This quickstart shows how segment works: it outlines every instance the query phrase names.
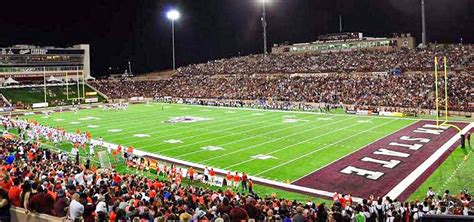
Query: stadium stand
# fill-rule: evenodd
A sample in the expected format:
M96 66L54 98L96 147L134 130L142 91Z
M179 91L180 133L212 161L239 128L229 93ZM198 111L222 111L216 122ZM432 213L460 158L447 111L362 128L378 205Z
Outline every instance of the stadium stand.
M0 220L5 221L21 221L33 214L35 220L47 220L49 214L60 218L48 220L60 221L65 217L73 221L178 221L200 220L207 221L239 221L252 219L256 221L279 221L283 220L306 221L349 221L358 217L367 218L367 221L417 221L425 215L474 215L474 203L468 193L463 191L453 196L447 192L438 196L431 190L428 190L426 198L421 201L402 203L396 200L370 196L361 203L354 203L349 195L334 194L332 206L310 202L304 203L283 199L273 196L262 197L252 192L246 195L231 189L215 191L182 184L183 175L173 167L161 169L167 179L151 179L135 174L120 174L114 171L94 168L82 163L78 158L71 158L65 153L59 153L43 148L36 142L30 142L20 137L5 136L0 138L0 153L2 160L0 175ZM57 132L56 129L48 128L7 118L2 118L4 128L18 130L29 137L37 137Z
M110 98L129 98L135 96L153 97L168 96L184 98L230 99L253 100L264 98L280 101L305 102L321 102L335 104L339 103L363 107L390 107L390 109L404 109L408 108L419 109L428 109L433 107L433 92L432 88L434 79L430 73L416 73L399 76L366 73L355 75L342 74L322 75L317 75L306 77L275 76L271 78L255 76L245 76L213 78L202 76L176 77L169 80L155 81L137 81L133 80L117 81L110 81L104 80L95 82L91 84ZM469 106L472 90L469 85L464 83L474 81L473 75L468 72L454 73L449 82L450 110L473 112L473 108Z
M178 69L178 75L205 75L228 74L260 74L283 73L316 73L339 72L375 72L380 71L385 72L394 68L398 68L404 71L432 71L434 57L447 56L450 68L461 68L465 65L470 65L468 61L471 57L474 50L474 46L470 45L431 45L426 48L410 50L405 49L390 51L362 51L333 53L313 54L270 54L264 57L263 55L255 55L217 60L202 64L191 65Z
M176 75L170 78L156 81L124 80L104 80L93 82L92 85L112 98L129 98L134 96L155 97L167 96L185 98L228 99L253 100L265 98L280 101L343 104L359 107L385 108L394 110L407 109L429 109L433 107L434 95L433 91L434 79L432 72L433 68L433 60L435 56L447 56L450 71L449 84L450 110L473 112L472 101L472 86L464 83L474 82L474 76L470 70L472 56L474 52L474 45L431 45L427 48L414 50L378 51L364 51L318 54L282 54L256 55L224 59L179 68ZM401 70L401 74L393 75L389 73L394 69Z

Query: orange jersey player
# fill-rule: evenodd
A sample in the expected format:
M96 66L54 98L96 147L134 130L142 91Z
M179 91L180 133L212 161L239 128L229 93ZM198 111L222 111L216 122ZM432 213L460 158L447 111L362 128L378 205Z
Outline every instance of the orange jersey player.
M131 146L129 146L127 150L127 153L131 155L132 153L133 155L133 151L135 149Z

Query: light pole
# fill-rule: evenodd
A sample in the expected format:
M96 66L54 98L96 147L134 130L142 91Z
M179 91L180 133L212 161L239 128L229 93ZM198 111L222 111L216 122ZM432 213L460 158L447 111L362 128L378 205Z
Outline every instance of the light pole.
M426 28L425 11L425 0L421 0L421 6L422 22L422 45L425 46L426 46L427 42L426 44Z
M268 0L262 0L263 9L262 12L262 16L261 20L262 22L263 32L264 50L264 56L266 56L267 52L267 34L266 29L267 25L266 18L266 1Z
M131 65L130 59L128 62L129 74L132 74Z
M170 21L171 19L172 29L172 42L173 60L173 70L176 70L175 50L175 39L174 34L175 36L174 25L174 21L180 18L180 13L176 10L172 10L167 12L167 17Z

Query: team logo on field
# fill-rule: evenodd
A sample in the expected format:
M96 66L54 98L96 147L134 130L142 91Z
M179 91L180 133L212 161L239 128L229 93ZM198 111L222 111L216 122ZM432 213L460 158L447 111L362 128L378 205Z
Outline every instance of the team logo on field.
M100 126L96 125L88 125L88 128L98 128Z
M163 142L171 144L184 143L180 140L171 139L169 140L164 140Z
M142 138L146 137L150 137L150 135L146 134L134 134L134 137Z
M203 121L211 120L210 118L198 117L188 116L184 116L186 117L173 117L163 122L168 123L191 123Z
M277 159L278 158L269 155L261 154L257 154L259 155L251 156L251 158L261 160L273 159Z
M207 146L205 147L200 148L203 150L211 151L224 150L224 148L217 146Z
M74 121L69 123L75 125L80 124L80 122Z

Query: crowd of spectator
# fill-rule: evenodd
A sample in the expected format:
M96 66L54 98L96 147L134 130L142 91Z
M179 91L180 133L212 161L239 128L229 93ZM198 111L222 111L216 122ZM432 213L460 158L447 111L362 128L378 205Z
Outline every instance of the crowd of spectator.
M327 53L316 54L312 53L304 54L283 54L253 55L216 60L201 64L196 64L183 67L178 69L178 75L205 75L228 74L260 74L283 73L316 73L339 72L352 72L357 71L362 72L387 71L397 68L403 71L429 71L433 70L435 56L441 58L446 55L449 68L460 68L470 65L469 60L472 56L474 52L474 45L430 45L426 48L414 49L404 49L389 51L364 50L347 52ZM438 67L442 68L442 62L440 62Z
M474 53L474 45L430 45L426 48L408 49L389 51L361 51L315 54L282 54L254 55L217 60L202 64L197 64L179 68L176 75L169 79L153 81L125 80L119 81L102 80L91 83L99 90L113 99L138 96L151 97L160 97L167 96L185 98L227 99L250 100L265 99L274 101L340 104L374 108L387 107L394 109L434 109L434 57L439 56L440 92L444 92L443 67L442 57L447 56L449 68L449 110L473 112L472 100L474 76L470 70ZM388 74L394 69L401 71L400 75ZM443 99L439 103L444 104Z
M368 107L381 107L427 109L433 109L435 100L434 79L432 73L406 73L399 76L365 73L367 74L323 74L306 77L291 77L287 75L265 76L245 76L239 75L231 77L227 76L216 77L204 76L178 76L168 80L150 81L137 81L133 80L117 81L102 80L91 83L98 89L112 99L123 98L129 98L133 96L155 97L172 96L170 97L189 98L224 99L252 100L263 99L278 101L341 104ZM449 109L461 111L473 111L474 107L468 106L472 99L474 76L469 71L450 74L448 83ZM439 91L444 93L444 81L441 77ZM444 100L440 100L442 105Z
M0 138L0 221L9 221L11 216L9 210L11 206L25 208L28 213L39 213L68 218L74 221L232 221L252 220L263 221L416 221L424 214L443 215L451 214L460 215L473 215L473 204L467 190L453 196L447 191L439 196L430 188L424 200L404 203L385 197L370 197L359 203L353 202L351 195L334 194L332 206L327 206L309 201L303 202L279 198L274 195L264 197L254 193L240 192L240 188L217 190L206 189L180 183L171 176L165 176L161 180L156 176L147 177L138 173L122 174L112 170L96 169L88 164L84 165L80 161L69 158L68 154L60 152L53 152L42 147L40 141L30 141L6 135ZM22 127L19 130L34 128L21 123L18 127L14 120L4 119L9 130ZM174 174L171 167L163 172L167 175Z

